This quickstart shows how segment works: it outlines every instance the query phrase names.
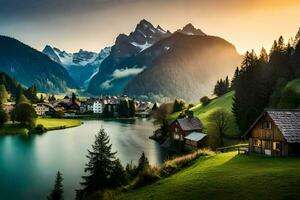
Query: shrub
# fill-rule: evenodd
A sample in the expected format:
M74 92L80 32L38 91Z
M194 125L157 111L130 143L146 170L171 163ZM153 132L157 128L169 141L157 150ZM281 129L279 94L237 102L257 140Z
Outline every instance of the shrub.
M26 127L29 129L29 130L34 128L37 116L37 115L34 108L30 104L26 103L20 103L22 104L17 104L11 113L11 118L13 122L15 121L20 122L21 126Z
M34 133L41 134L47 132L47 130L43 125L39 124L38 124L32 132Z
M208 105L211 101L211 99L210 99L206 96L205 96L201 98L200 101L204 107L205 106Z
M141 172L139 173L137 177L133 183L132 187L134 188L138 188L152 183L159 179L160 179L159 173L160 169L161 168L149 166Z
M64 117L64 112L62 111L57 111L53 114L53 118L59 118L60 119Z
M185 101L181 99L176 99L174 102L173 108L173 112L176 112L184 110L187 106Z

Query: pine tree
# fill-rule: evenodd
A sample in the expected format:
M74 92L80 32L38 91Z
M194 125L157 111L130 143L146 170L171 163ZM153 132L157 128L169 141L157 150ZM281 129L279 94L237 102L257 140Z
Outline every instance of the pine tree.
M295 46L299 43L300 37L300 27L298 31L299 32L297 32L293 41L293 47L297 47Z
M226 90L228 90L230 86L229 79L227 75L225 79L225 84Z
M260 55L259 60L265 63L268 63L269 59L269 57L265 48L263 46L260 53Z
M88 154L87 157L89 161L86 165L85 171L89 174L81 177L84 181L80 184L83 186L83 189L79 190L77 194L79 199L96 191L111 187L111 181L110 179L115 162L115 156L116 152L112 152L112 146L110 143L109 137L102 127L95 137L95 142L92 146L92 150L88 150Z
M32 86L28 88L29 89L23 91L23 93L30 102L35 103L37 103L39 100L37 96L37 89L35 85Z
M30 102L24 94L21 94L19 98L18 99L17 104L21 104L26 103L30 104Z
M48 200L63 200L63 189L62 180L63 182L62 174L58 171L56 175L54 186L54 187L51 193L48 197Z
M111 176L110 181L111 183L109 184L113 187L118 187L124 185L128 182L128 175L124 168L121 164L120 160L118 159L117 158L114 162L114 167L113 167Z
M218 80L214 88L214 92L213 93L217 96L219 97L225 94L229 91L229 87L230 87L228 76L227 76L224 81L223 79Z
M6 89L5 85L1 84L0 87L0 105L2 103L6 103L9 97L9 95Z
M123 99L125 100L121 100L119 104L119 110L118 108L119 114L119 116L122 117L129 117L129 112L130 114L129 109L129 103L127 99Z
M77 99L76 95L73 91L72 96L72 98L71 99L74 104Z
M135 100L133 99L134 100L129 100L129 115L130 117L134 117L135 115L136 110L135 105Z
M235 71L234 75L231 82L231 87L234 89L240 73L239 67L237 67Z
M138 173L143 171L150 166L149 163L148 159L145 154L143 151L139 159L137 169Z

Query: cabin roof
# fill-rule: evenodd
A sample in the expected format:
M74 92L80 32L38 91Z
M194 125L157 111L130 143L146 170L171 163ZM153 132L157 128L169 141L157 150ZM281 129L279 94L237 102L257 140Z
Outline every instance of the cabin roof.
M196 117L190 117L192 118L187 117L185 118L180 118L174 121L173 123L177 121L182 130L187 131L200 130L204 128L204 127L200 119Z
M196 141L196 142L200 141L206 137L207 135L203 133L197 132L192 132L186 136L185 139L191 140L192 141Z
M277 110L267 109L255 122L247 131L245 135L248 135L252 129L262 117L266 114L270 116L270 117L276 125L281 132L288 143L300 143L300 110L294 109L296 110Z

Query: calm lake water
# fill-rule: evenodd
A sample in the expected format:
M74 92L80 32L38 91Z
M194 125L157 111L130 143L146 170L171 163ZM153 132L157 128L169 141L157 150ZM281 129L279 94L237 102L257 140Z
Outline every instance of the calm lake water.
M109 135L114 150L117 151L117 156L124 165L131 162L136 163L142 151L145 152L151 164L157 165L161 164L166 156L163 149L158 144L152 140L148 139L154 129L152 122L144 119L138 119L134 120L102 121L84 121L84 125L77 127L68 129L53 131L47 133L43 135L36 135L26 138L19 136L0 136L0 200L33 200L46 199L53 186L55 173L59 170L63 173L65 196L65 200L74 199L75 194L74 190L79 188L80 177L84 174L84 166L87 161L85 156L90 148L94 141L94 136L102 125Z

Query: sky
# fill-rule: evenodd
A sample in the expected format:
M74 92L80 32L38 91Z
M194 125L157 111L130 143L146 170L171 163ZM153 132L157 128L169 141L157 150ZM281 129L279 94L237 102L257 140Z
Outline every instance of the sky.
M276 40L281 34L287 40L295 35L300 26L300 0L249 0L0 0L0 35L5 35L13 37L41 51L46 44L60 48L69 52L74 52L82 49L99 52L104 47L113 45L118 34L123 33L128 34L133 31L136 25L141 19L145 19L149 21L155 26L159 25L164 28L173 32L191 22L195 27L199 28L209 35L219 36L227 40L235 45L239 53L243 53L248 50L255 49L257 52L263 46L269 50L275 38Z

